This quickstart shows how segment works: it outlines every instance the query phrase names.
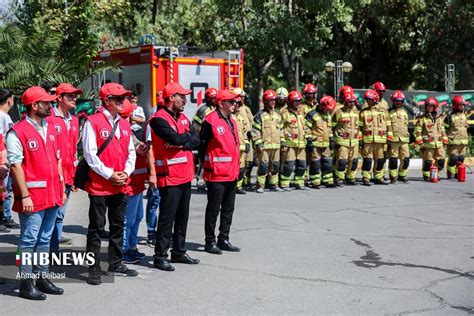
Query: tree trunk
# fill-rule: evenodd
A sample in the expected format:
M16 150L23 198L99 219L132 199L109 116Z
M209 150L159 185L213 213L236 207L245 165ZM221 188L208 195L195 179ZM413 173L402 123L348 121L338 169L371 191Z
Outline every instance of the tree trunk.
M158 6L158 1L160 0L153 0L152 12L152 16L151 23L153 25L155 25L156 21L157 12Z

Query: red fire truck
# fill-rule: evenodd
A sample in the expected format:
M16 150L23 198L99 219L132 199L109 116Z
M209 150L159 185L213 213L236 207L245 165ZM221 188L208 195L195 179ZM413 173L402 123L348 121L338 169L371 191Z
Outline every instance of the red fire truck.
M156 104L157 93L167 84L171 82L178 82L184 87L193 90L185 109L185 114L191 119L199 106L203 103L205 89L212 87L219 89L230 89L239 87L243 88L244 82L243 64L244 56L243 50L209 51L199 51L190 47L157 46L152 44L120 49L102 51L95 61L99 63L105 60L110 59L119 61L122 69L119 73L108 71L95 76L83 83L83 87L90 87L96 92L105 82L117 82L123 84L126 88L138 93L139 105L143 107L148 117Z

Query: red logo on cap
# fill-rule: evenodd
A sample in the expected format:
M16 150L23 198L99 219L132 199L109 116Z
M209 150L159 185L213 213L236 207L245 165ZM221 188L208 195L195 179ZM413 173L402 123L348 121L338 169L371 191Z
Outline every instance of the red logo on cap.
M100 137L105 140L107 140L107 139L110 135L110 131L105 128L102 128L100 131Z
M27 146L30 151L35 151L39 149L39 144L37 140L33 138L31 138L27 140Z
M54 126L57 133L57 134L61 134L62 132L62 127L60 125L56 124Z
M216 128L218 134L220 135L224 135L225 131L225 129L222 125L218 125Z

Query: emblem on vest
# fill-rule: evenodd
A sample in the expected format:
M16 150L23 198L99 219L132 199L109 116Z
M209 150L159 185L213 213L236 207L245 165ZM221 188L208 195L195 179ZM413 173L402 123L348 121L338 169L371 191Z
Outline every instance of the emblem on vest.
M27 148L31 151L35 151L39 149L39 144L37 140L33 138L31 138L27 140Z
M224 135L225 131L225 129L222 125L218 125L216 128L216 132L217 130L218 135Z
M123 130L122 133L126 138L127 136L128 138L129 134L127 130Z
M102 128L99 133L100 137L104 140L107 140L110 135L110 131L105 128Z
M57 134L61 134L62 132L62 127L60 125L56 124L55 123L54 127L57 133Z
M188 120L184 119L180 121L182 125L187 126L188 124Z
M49 135L50 141L53 142L55 141L55 139L54 135Z

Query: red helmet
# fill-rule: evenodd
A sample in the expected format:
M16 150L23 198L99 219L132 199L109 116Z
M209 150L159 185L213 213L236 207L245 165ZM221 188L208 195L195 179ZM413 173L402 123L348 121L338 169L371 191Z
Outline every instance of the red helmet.
M339 95L341 99L342 97L342 101L344 101L344 94L347 92L354 93L354 89L350 86L346 85L342 87L341 87L339 91Z
M461 96L454 96L452 101L453 103L453 110L460 111L461 111L464 109L461 107L465 106L465 101L463 97Z
M369 99L377 103L379 100L379 96L377 92L373 90L367 90L364 95L364 99Z
M433 105L433 112L437 112L438 108L438 100L434 97L430 97L425 100L425 110L427 105Z
M216 89L212 87L211 87L207 89L206 88L205 95L205 99L208 100L213 98L217 96L217 89Z
M311 83L307 83L304 87L303 90L303 94L312 93L317 93L317 89L316 85L315 85Z
M290 92L289 91L288 98L287 96L289 102L296 101L301 101L303 99L301 93L299 91L295 90L294 90Z
M399 101L399 102L403 102L405 100L405 96L402 91L398 90L397 90L392 93L391 98L392 102Z
M355 93L351 92L345 92L343 96L343 100L346 102L347 101L353 102L357 101L357 95L356 97Z
M273 100L277 98L277 95L275 91L271 89L266 90L263 94L263 100L265 101L269 100Z
M336 102L333 97L329 96L325 96L321 98L320 102L321 108L330 112L333 112L336 106Z
M379 81L374 83L374 90L379 91L385 92L386 91L386 87L385 86L382 82Z

